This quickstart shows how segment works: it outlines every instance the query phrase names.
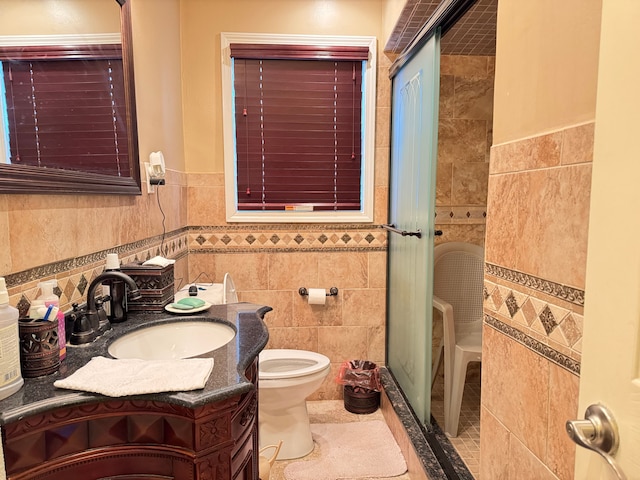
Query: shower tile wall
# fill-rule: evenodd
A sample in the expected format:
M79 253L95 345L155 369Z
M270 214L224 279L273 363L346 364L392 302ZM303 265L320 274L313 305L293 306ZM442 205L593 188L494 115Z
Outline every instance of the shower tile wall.
M481 429L481 478L573 479L575 445L567 437L564 425L568 418L578 418L577 406L580 368L590 188L594 124L586 123L535 137L492 147L489 186L484 303L485 318L483 348L486 353L482 366Z
M436 227L444 232L435 242L464 241L480 245L484 244L488 178L493 108L494 57L482 56L454 56L442 55L440 62L440 93L436 190Z

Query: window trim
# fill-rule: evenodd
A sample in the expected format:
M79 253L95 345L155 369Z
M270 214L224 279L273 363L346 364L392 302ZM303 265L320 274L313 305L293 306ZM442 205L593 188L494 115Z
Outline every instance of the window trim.
M377 68L376 37L366 36L283 35L221 32L222 91L224 156L226 215L227 222L267 223L368 223L373 222L374 206L374 171L376 96L376 74ZM232 97L233 79L230 43L276 44L342 46L364 46L369 48L369 57L363 77L363 82L366 86L363 97L364 101L363 137L362 150L363 160L361 178L361 211L323 211L311 212L281 211L239 211L236 207L237 192L234 142L235 132Z

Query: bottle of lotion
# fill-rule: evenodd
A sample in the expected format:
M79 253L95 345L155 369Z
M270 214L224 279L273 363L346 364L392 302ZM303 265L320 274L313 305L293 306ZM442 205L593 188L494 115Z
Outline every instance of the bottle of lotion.
M20 359L19 330L18 323L19 313L17 309L9 305L9 298L4 277L0 277L0 345L2 353L0 357L0 399L3 399L17 392L25 382L21 376Z

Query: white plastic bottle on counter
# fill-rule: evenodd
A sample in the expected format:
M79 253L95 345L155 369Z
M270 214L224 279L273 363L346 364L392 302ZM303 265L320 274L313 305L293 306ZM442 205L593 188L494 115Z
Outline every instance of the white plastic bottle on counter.
M5 398L17 392L23 386L24 381L21 375L20 363L19 338L19 330L18 323L19 313L17 309L9 305L9 298L4 277L0 277L0 400Z

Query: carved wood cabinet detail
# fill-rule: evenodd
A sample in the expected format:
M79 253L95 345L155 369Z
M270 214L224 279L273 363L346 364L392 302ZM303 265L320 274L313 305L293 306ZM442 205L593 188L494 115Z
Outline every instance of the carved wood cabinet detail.
M5 463L9 480L67 480L72 479L95 480L117 479L138 480L258 480L257 395L257 360L245 373L256 387L247 393L194 409L152 401L109 400L105 402L59 409L26 418L3 426Z

